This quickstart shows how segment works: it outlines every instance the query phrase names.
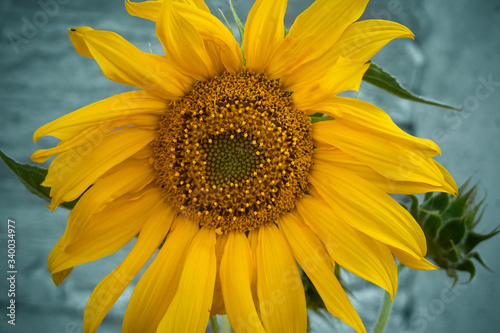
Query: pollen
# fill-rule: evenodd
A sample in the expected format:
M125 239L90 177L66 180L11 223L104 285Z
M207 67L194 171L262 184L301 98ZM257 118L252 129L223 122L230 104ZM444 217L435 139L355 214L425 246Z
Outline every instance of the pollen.
M277 81L271 80L262 74L256 74L250 71L244 71L236 75L227 73L208 81L196 83L191 91L180 100L174 101L161 118L157 139L153 143L152 163L156 171L156 183L165 195L165 201L178 208L181 214L203 226L213 227L223 233L233 230L249 231L265 223L274 223L278 217L294 208L296 200L307 190L307 175L312 162L312 149L311 122L304 112L294 107L289 92L282 89Z

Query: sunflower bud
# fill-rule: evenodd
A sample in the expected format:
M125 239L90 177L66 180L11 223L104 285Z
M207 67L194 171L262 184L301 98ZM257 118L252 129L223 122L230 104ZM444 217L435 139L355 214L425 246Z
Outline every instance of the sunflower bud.
M476 204L477 185L467 190L469 180L459 190L456 197L446 193L426 193L422 204L416 196L411 196L411 202L408 208L409 211L421 226L426 236L428 247L427 256L431 259L440 267L446 270L448 276L454 279L455 284L458 280L457 270L470 273L469 282L475 277L475 270L474 259L488 269L477 251L473 251L478 244L494 236L500 232L499 227L486 235L473 231L480 221L484 210L484 198Z

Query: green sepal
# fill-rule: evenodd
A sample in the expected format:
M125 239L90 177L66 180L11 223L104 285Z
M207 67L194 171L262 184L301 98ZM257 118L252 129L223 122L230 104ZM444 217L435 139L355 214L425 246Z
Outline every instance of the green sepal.
M468 259L462 261L462 263L458 265L457 265L456 269L462 271L468 272L470 275L469 280L463 284L465 284L470 283L473 279L475 275L476 271L475 267L472 261Z
M470 179L460 187L456 196L444 193L426 193L421 206L417 196L410 195L410 202L405 205L407 209L421 226L424 232L427 242L427 256L440 267L446 270L448 276L452 277L457 284L458 278L457 270L470 273L469 283L474 277L476 271L474 259L488 269L478 252L471 252L478 244L491 238L500 233L500 226L486 235L474 231L484 213L484 198L477 203L477 185L469 187Z
M463 246L464 250L468 253L469 252L473 249L480 243L500 233L500 229L498 228L488 234L481 234L471 231L468 233Z
M469 212L464 215L464 220L467 227L467 228L471 230L476 227L476 226L482 218L484 213L484 210L485 206L483 206L483 205L486 198L485 196L475 207L471 209L469 207ZM481 212L477 218L476 216L479 211Z
M438 237L438 242L441 247L446 250L450 249L452 246L452 244L459 244L465 236L466 232L466 228L461 219L454 219L449 221L443 226L439 232Z
M334 265L335 265L334 269L334 273L336 277L339 282L342 282L341 275L341 270L339 265L335 262Z
M432 196L427 200L424 202L424 206L429 210L434 211L443 211L448 207L449 203L449 195L446 193L439 193L439 194Z
M318 122L327 121L335 120L335 118L330 116L323 116L315 117L311 116L310 119L311 119L311 123L313 123L313 124Z
M308 116L310 117L321 117L325 115L322 113L318 113L320 112L316 113L315 113L311 115Z
M413 217L417 220L417 222L421 220L420 215L419 203L418 198L414 195L409 195L411 202L408 208L408 210Z
M446 271L448 277L453 278L454 280L453 286L457 283L458 279L458 275L455 269L450 268L449 267Z
M433 101L417 96L409 91L400 84L395 77L388 73L379 66L372 62L371 61L370 66L363 76L363 80L373 85L401 98L416 102L437 106L458 111L461 109L455 107L444 104L440 102Z
M469 254L469 257L472 258L476 259L484 268L490 271L492 271L484 262L482 258L480 257L479 253L475 252Z
M241 21L239 17L234 8L231 0L229 0L229 4L239 32L240 36L240 44L241 48L243 44L244 32L244 26Z
M468 206L468 202L473 202L476 191L476 186L473 186L468 192L464 193L470 180L469 178L459 189L457 195L450 203L449 207L443 214L443 219L450 219L462 217L466 211Z
M229 30L234 37L234 33L232 28L230 24L224 14L222 10L220 8L218 9L222 16L225 21L226 24Z
M313 310L324 309L325 305L322 299L314 285L302 268L298 265L299 270L306 298L307 307Z
M457 197L450 204L448 208L443 214L443 218L446 219L454 219L463 217L467 207L467 203L469 196L470 192L469 192L464 195L457 195Z
M245 56L243 50L244 30L244 26L241 21L232 4L232 2L233 1L229 0L229 4L234 18L239 32L240 38L240 47L242 55L243 63L244 66L246 66L246 61Z
M436 238L439 228L441 228L442 224L443 223L442 218L439 214L431 213L425 220L422 227L427 239L436 239Z
M460 252L453 242L451 240L452 246L448 252L448 256L447 257L448 261L455 264L460 262L461 258L461 254Z
M39 185L44 181L47 174L48 170L34 165L28 164L23 164L18 162L11 158L6 155L0 150L0 156L6 165L18 178L29 191L39 197L44 199L49 202L51 201L50 192L50 188ZM60 206L71 210L75 205L78 199L76 199L75 201L62 203Z

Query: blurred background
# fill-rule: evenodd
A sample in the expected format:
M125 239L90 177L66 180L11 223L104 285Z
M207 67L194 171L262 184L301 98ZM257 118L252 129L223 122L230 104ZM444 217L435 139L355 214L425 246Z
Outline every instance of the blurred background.
M396 21L409 27L416 36L415 40L394 40L372 59L398 78L402 84L415 93L463 108L460 112L404 101L363 82L359 97L385 109L401 127L415 135L431 139L440 145L443 154L438 159L453 175L459 186L471 177L473 183L479 183L479 198L486 196L486 211L477 231L488 232L498 226L500 213L499 143L500 139L500 68L498 62L500 51L500 0L446 0L371 0L362 19L376 18ZM123 1L73 0L5 0L0 3L0 149L18 161L27 163L34 150L54 146L58 140L44 138L34 147L31 134L40 126L78 108L132 88L108 81L93 60L79 56L74 50L67 35L67 29L73 26L85 26L117 32L143 50L162 54L162 48L154 35L154 23L127 15ZM83 310L92 290L125 256L132 244L115 254L95 262L76 267L70 277L59 287L55 287L46 268L46 259L52 247L63 233L69 211L61 207L52 213L46 208L46 202L30 194L9 170L0 162L0 310L0 332L48 332L52 333L81 332ZM405 270L401 273L399 287L386 332L497 332L500 325L498 302L500 295L500 239L494 238L477 248L493 272L478 266L476 279L468 285L457 284L450 292L451 281L442 270L427 272ZM369 332L375 323L383 296L383 291L358 278L347 275L346 282L353 291L351 299ZM7 324L7 218L16 220L16 327ZM118 332L135 279L102 322L99 332ZM328 320L311 315L312 332L354 332L336 319ZM285 25L290 27L295 17L311 4L311 0L289 1ZM219 7L238 32L226 0L207 1L212 13L220 18ZM243 22L253 1L234 0L233 3ZM459 277L462 282L468 279L467 274Z

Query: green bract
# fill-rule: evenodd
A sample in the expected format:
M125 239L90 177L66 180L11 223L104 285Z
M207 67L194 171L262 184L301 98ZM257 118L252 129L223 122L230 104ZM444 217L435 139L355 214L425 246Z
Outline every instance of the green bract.
M477 185L467 190L469 181L460 187L457 197L442 192L438 194L426 193L422 205L416 196L411 196L411 202L408 209L421 226L425 234L428 244L427 256L433 260L441 268L446 269L448 276L454 278L456 284L458 280L457 270L470 273L469 282L475 277L475 268L473 258L487 268L477 251L473 251L478 244L494 236L500 232L498 228L488 234L482 234L474 231L482 216L484 199L477 203L475 201L477 193Z

